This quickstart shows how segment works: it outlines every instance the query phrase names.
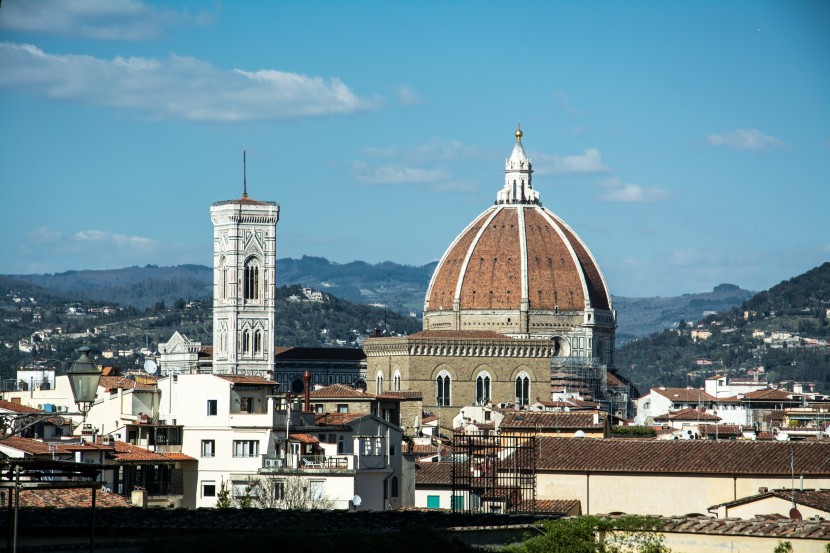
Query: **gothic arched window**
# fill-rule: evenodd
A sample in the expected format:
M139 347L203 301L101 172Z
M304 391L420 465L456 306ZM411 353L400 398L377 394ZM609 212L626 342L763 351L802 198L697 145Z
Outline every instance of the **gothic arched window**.
M251 258L245 262L243 279L244 287L244 300L257 300L261 298L260 271L259 261L255 258Z
M262 354L262 333L258 328L254 334L254 340L253 349L255 354Z
M396 391L400 391L401 389L401 378L400 371L396 369L393 379L393 390Z
M378 394L382 394L383 390L383 375L379 372L377 375L376 380L377 388L376 393Z
M451 379L449 373L446 371L441 371L436 379L436 406L447 406L451 405Z
M220 261L219 271L218 294L218 298L222 299L226 298L228 293L227 282L227 272L225 264L225 259L223 256Z
M529 391L530 381L529 377L526 372L521 372L517 377L515 383L515 397L517 405L527 405L529 402L530 389Z
M245 354L250 353L251 342L250 337L250 331L246 329L242 334L242 353Z
M481 372L476 379L476 404L481 405L486 404L489 400L491 396L491 380L489 374L485 372Z

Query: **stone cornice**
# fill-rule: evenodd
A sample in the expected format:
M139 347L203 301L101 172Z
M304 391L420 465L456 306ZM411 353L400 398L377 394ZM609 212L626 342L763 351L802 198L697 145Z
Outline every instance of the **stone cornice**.
M515 339L493 340L489 339L416 337L404 337L400 338L375 338L367 339L363 348L368 357L395 356L438 356L461 357L476 357L549 358L554 355L554 342L549 339Z

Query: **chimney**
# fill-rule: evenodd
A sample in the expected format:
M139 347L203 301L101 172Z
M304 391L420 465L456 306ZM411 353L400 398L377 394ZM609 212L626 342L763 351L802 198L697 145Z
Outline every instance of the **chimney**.
M311 377L310 373L307 369L304 374L304 412L311 412L310 403L310 385Z

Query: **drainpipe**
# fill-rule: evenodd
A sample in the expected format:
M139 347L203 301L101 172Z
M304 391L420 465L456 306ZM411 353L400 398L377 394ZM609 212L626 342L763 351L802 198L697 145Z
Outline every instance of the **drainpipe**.
M586 515L590 515L590 472L586 470Z
M310 385L311 377L310 373L307 369L304 374L304 388L305 392L304 395L304 412L311 412L310 403Z

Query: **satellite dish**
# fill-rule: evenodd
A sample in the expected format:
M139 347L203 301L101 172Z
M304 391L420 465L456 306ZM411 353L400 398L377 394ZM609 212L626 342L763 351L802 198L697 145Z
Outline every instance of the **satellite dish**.
M356 507L361 505L362 501L361 497L359 495L355 495L352 499L352 502L355 507L356 505Z
M574 435L575 438L583 438L585 437L585 433L584 431L580 429L575 432Z
M152 375L156 373L158 368L156 362L151 359L145 361L143 366L145 373Z
M801 514L799 510L795 507L793 507L789 512L789 518L793 519L794 520L801 520L803 519Z

